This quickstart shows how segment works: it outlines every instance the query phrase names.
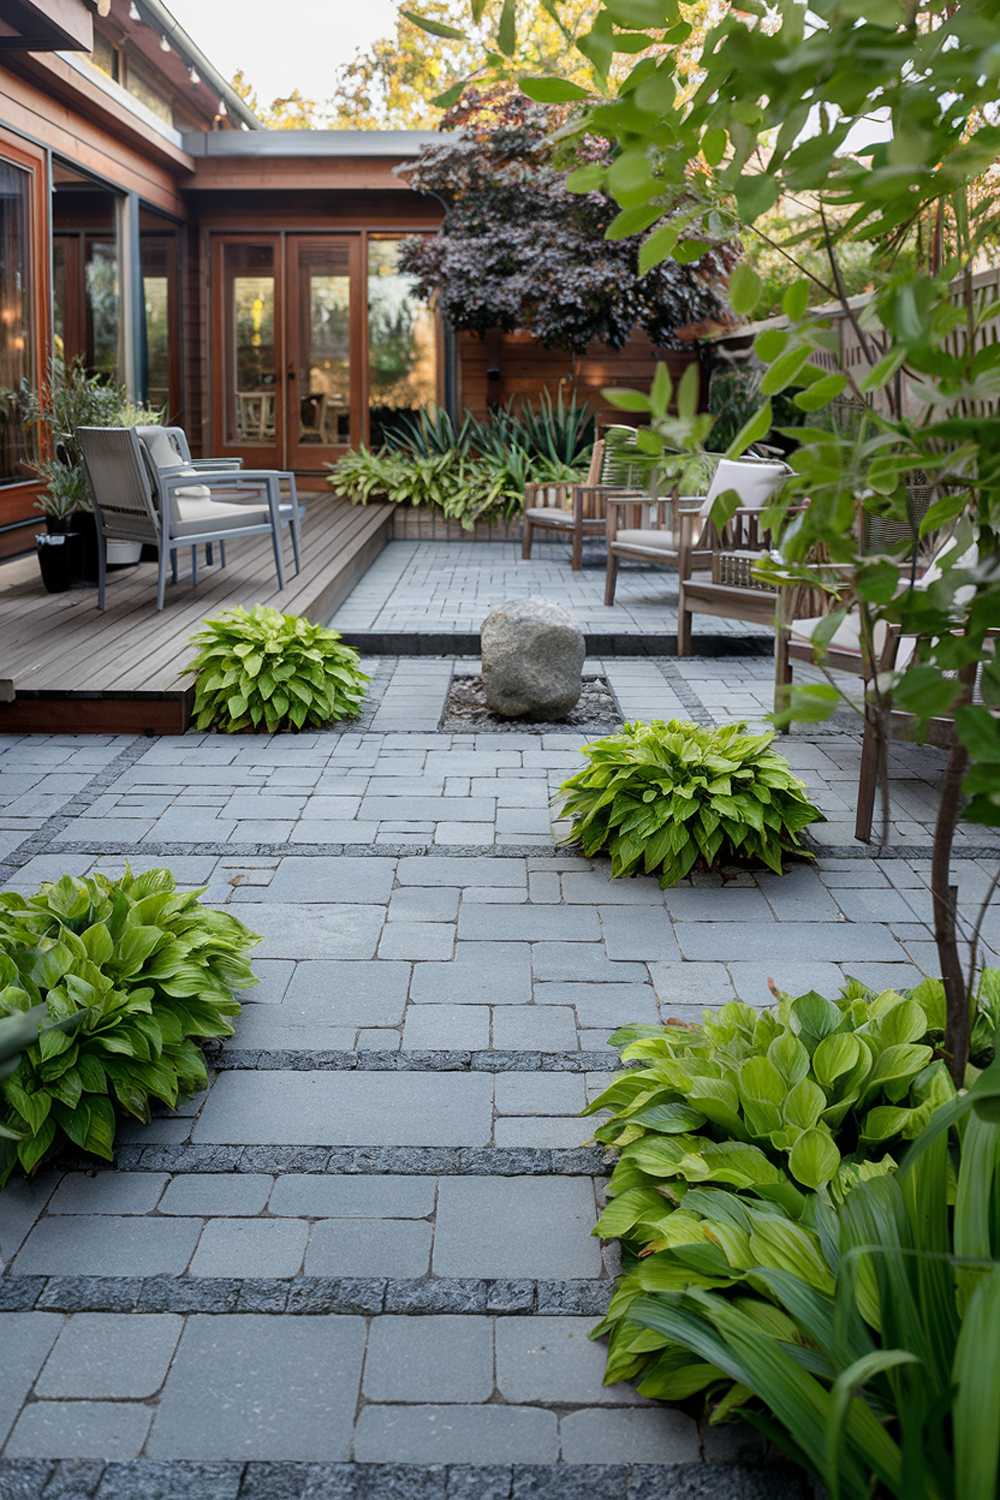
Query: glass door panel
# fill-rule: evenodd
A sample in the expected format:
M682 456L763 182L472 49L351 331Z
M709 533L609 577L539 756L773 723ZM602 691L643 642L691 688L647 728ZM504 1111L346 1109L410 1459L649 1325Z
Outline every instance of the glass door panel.
M359 439L358 352L361 307L357 292L359 241L348 237L295 236L288 240L289 317L288 416L289 464L296 469L320 470Z
M216 243L216 285L222 293L216 296L216 351L221 350L222 380L216 383L215 432L223 449L239 453L257 467L269 467L281 462L281 423L283 400L280 377L280 310L277 240L257 241L227 239Z
M375 234L368 237L368 392L369 442L374 449L382 446L388 434L408 418L438 401L438 326L434 308L416 294L413 278L398 270L400 236Z
M32 175L18 166L0 158L0 483L31 478L30 462L34 457L34 432L19 418L18 393L23 383L33 385L33 315L31 301L31 271Z

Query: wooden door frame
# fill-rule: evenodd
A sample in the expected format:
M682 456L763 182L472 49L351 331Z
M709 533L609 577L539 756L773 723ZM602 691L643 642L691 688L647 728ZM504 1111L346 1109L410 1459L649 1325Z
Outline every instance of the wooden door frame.
M367 440L367 304L365 274L364 235L347 232L306 232L288 231L285 235L285 276L287 317L285 332L285 388L287 393L286 410L285 452L287 466L299 473L325 473L324 465ZM302 286L298 248L305 243L316 245L327 243L345 244L348 250L349 308L349 352L350 438L347 445L301 445L294 435L298 427L296 402L301 401L299 372L303 366L303 351L300 347L302 328L300 317Z
M0 156L29 175L28 247L26 260L30 282L29 326L32 343L31 379L35 392L40 392L47 382L53 350L51 229L50 208L51 180L51 157L45 146L0 125ZM24 477L0 481L0 557L12 555L27 547L31 534L28 528L37 527L38 519L32 503L44 487L40 479ZM39 440L39 457L45 457L48 451L44 429Z
M211 422L213 455L242 458L247 467L285 469L286 347L285 343L284 236L280 233L212 232L210 236L210 346ZM228 371L227 346L230 305L229 290L224 273L225 247L231 245L268 245L273 252L275 372L275 442L272 446L228 443L226 439L226 408Z

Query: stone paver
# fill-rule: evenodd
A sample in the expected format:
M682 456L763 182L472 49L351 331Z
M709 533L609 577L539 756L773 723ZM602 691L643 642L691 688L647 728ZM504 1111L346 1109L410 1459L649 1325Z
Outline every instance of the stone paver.
M255 987L202 1095L119 1132L119 1171L54 1168L0 1197L0 1349L0 1495L8 1459L22 1464L13 1493L123 1500L146 1494L208 1500L396 1494L415 1500L607 1499L628 1493L634 1465L650 1465L635 1494L659 1493L664 1462L697 1492L784 1496L779 1481L705 1478L693 1421L603 1382L603 1348L586 1337L606 1303L614 1266L592 1234L601 1194L599 1151L582 1148L594 1125L578 1116L616 1064L607 1034L621 1022L687 1019L734 996L764 1007L772 989L834 991L850 974L877 988L906 986L934 968L927 853L941 756L921 746L893 749L895 857L853 844L858 739L848 719L794 733L781 745L830 820L816 831L820 857L780 878L762 871L695 877L666 893L651 879L609 884L607 863L555 845L549 799L580 759L581 734L436 732L454 662L404 659L375 662L372 703L361 723L328 733L270 737L0 737L0 882L18 891L63 874L172 866L180 881L263 934ZM608 658L587 663L608 676L625 714L761 721L769 705L771 663L763 657ZM960 911L978 908L992 876L996 834L962 827L955 848ZM627 570L619 607L650 633L672 630L669 575ZM490 590L536 586L511 563L489 580L478 553L479 580L438 628L464 632ZM426 621L443 596L405 567L392 601ZM585 601L600 575L573 577L560 559L559 575L592 634L610 623ZM985 960L1000 963L1000 899L983 924ZM705 1453L721 1464L738 1455L741 1440L713 1432ZM458 546L447 588L473 567L472 547Z

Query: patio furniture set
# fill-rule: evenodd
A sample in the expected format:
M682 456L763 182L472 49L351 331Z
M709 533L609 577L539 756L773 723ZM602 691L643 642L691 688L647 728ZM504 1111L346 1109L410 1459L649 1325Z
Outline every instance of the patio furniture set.
M752 458L720 459L705 497L685 496L657 497L636 482L643 465L637 460L630 468L627 448L635 445L634 429L613 428L596 442L591 467L584 484L560 483L531 485L526 489L522 557L530 559L535 532L547 531L570 538L572 569L582 568L584 538L604 536L607 543L605 605L613 607L621 561L628 560L674 569L679 577L677 656L692 655L692 614L703 613L775 628L775 710L780 709L792 684L794 663L816 664L814 637L823 620L826 595L822 590L778 590L755 578L754 567L768 552L769 536L762 522L763 511L789 470L783 462ZM870 704L865 714L856 818L856 838L870 842L878 780L879 739L876 709ZM821 652L823 668L863 679L866 696L872 679L862 647L860 612L853 609ZM903 667L915 651L916 640L884 627L876 643L878 677ZM924 589L941 576L941 562L955 543L949 538L923 569L914 586ZM913 738L914 717L885 703L888 733ZM934 745L947 746L955 730L951 715L931 720L926 736ZM717 527L710 517L716 498L734 491L740 502L723 527ZM956 565L975 565L975 543ZM979 701L979 681L966 684L974 701Z
M164 608L168 560L173 583L177 581L177 553L190 547L192 583L197 583L197 548L205 545L208 565L212 565L214 544L219 543L219 566L226 564L225 542L234 538L269 532L272 539L278 590L284 589L281 528L289 527L296 575L300 571L300 510L294 473L271 470L247 470L236 459L192 459L184 430L175 427L141 426L134 428L83 427L76 431L87 475L98 539L98 606L103 611L106 603L106 542L132 540L158 548L157 610Z

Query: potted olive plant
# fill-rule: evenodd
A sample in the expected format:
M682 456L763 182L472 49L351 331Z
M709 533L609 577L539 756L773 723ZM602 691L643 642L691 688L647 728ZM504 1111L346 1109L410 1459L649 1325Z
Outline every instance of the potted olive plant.
M97 540L85 471L75 433L80 426L130 426L161 423L163 413L132 404L124 387L88 374L81 360L75 360L67 367L60 361L54 362L47 384L40 393L23 386L20 396L24 420L49 435L46 447L51 455L34 465L36 471L46 484L35 506L45 515L49 535L79 535L80 541L76 549L78 576L90 581L97 576ZM113 541L107 545L108 566L134 565L141 557L141 544ZM55 578L71 565L72 547L64 555L63 567L49 570ZM39 558L49 548L39 545Z

